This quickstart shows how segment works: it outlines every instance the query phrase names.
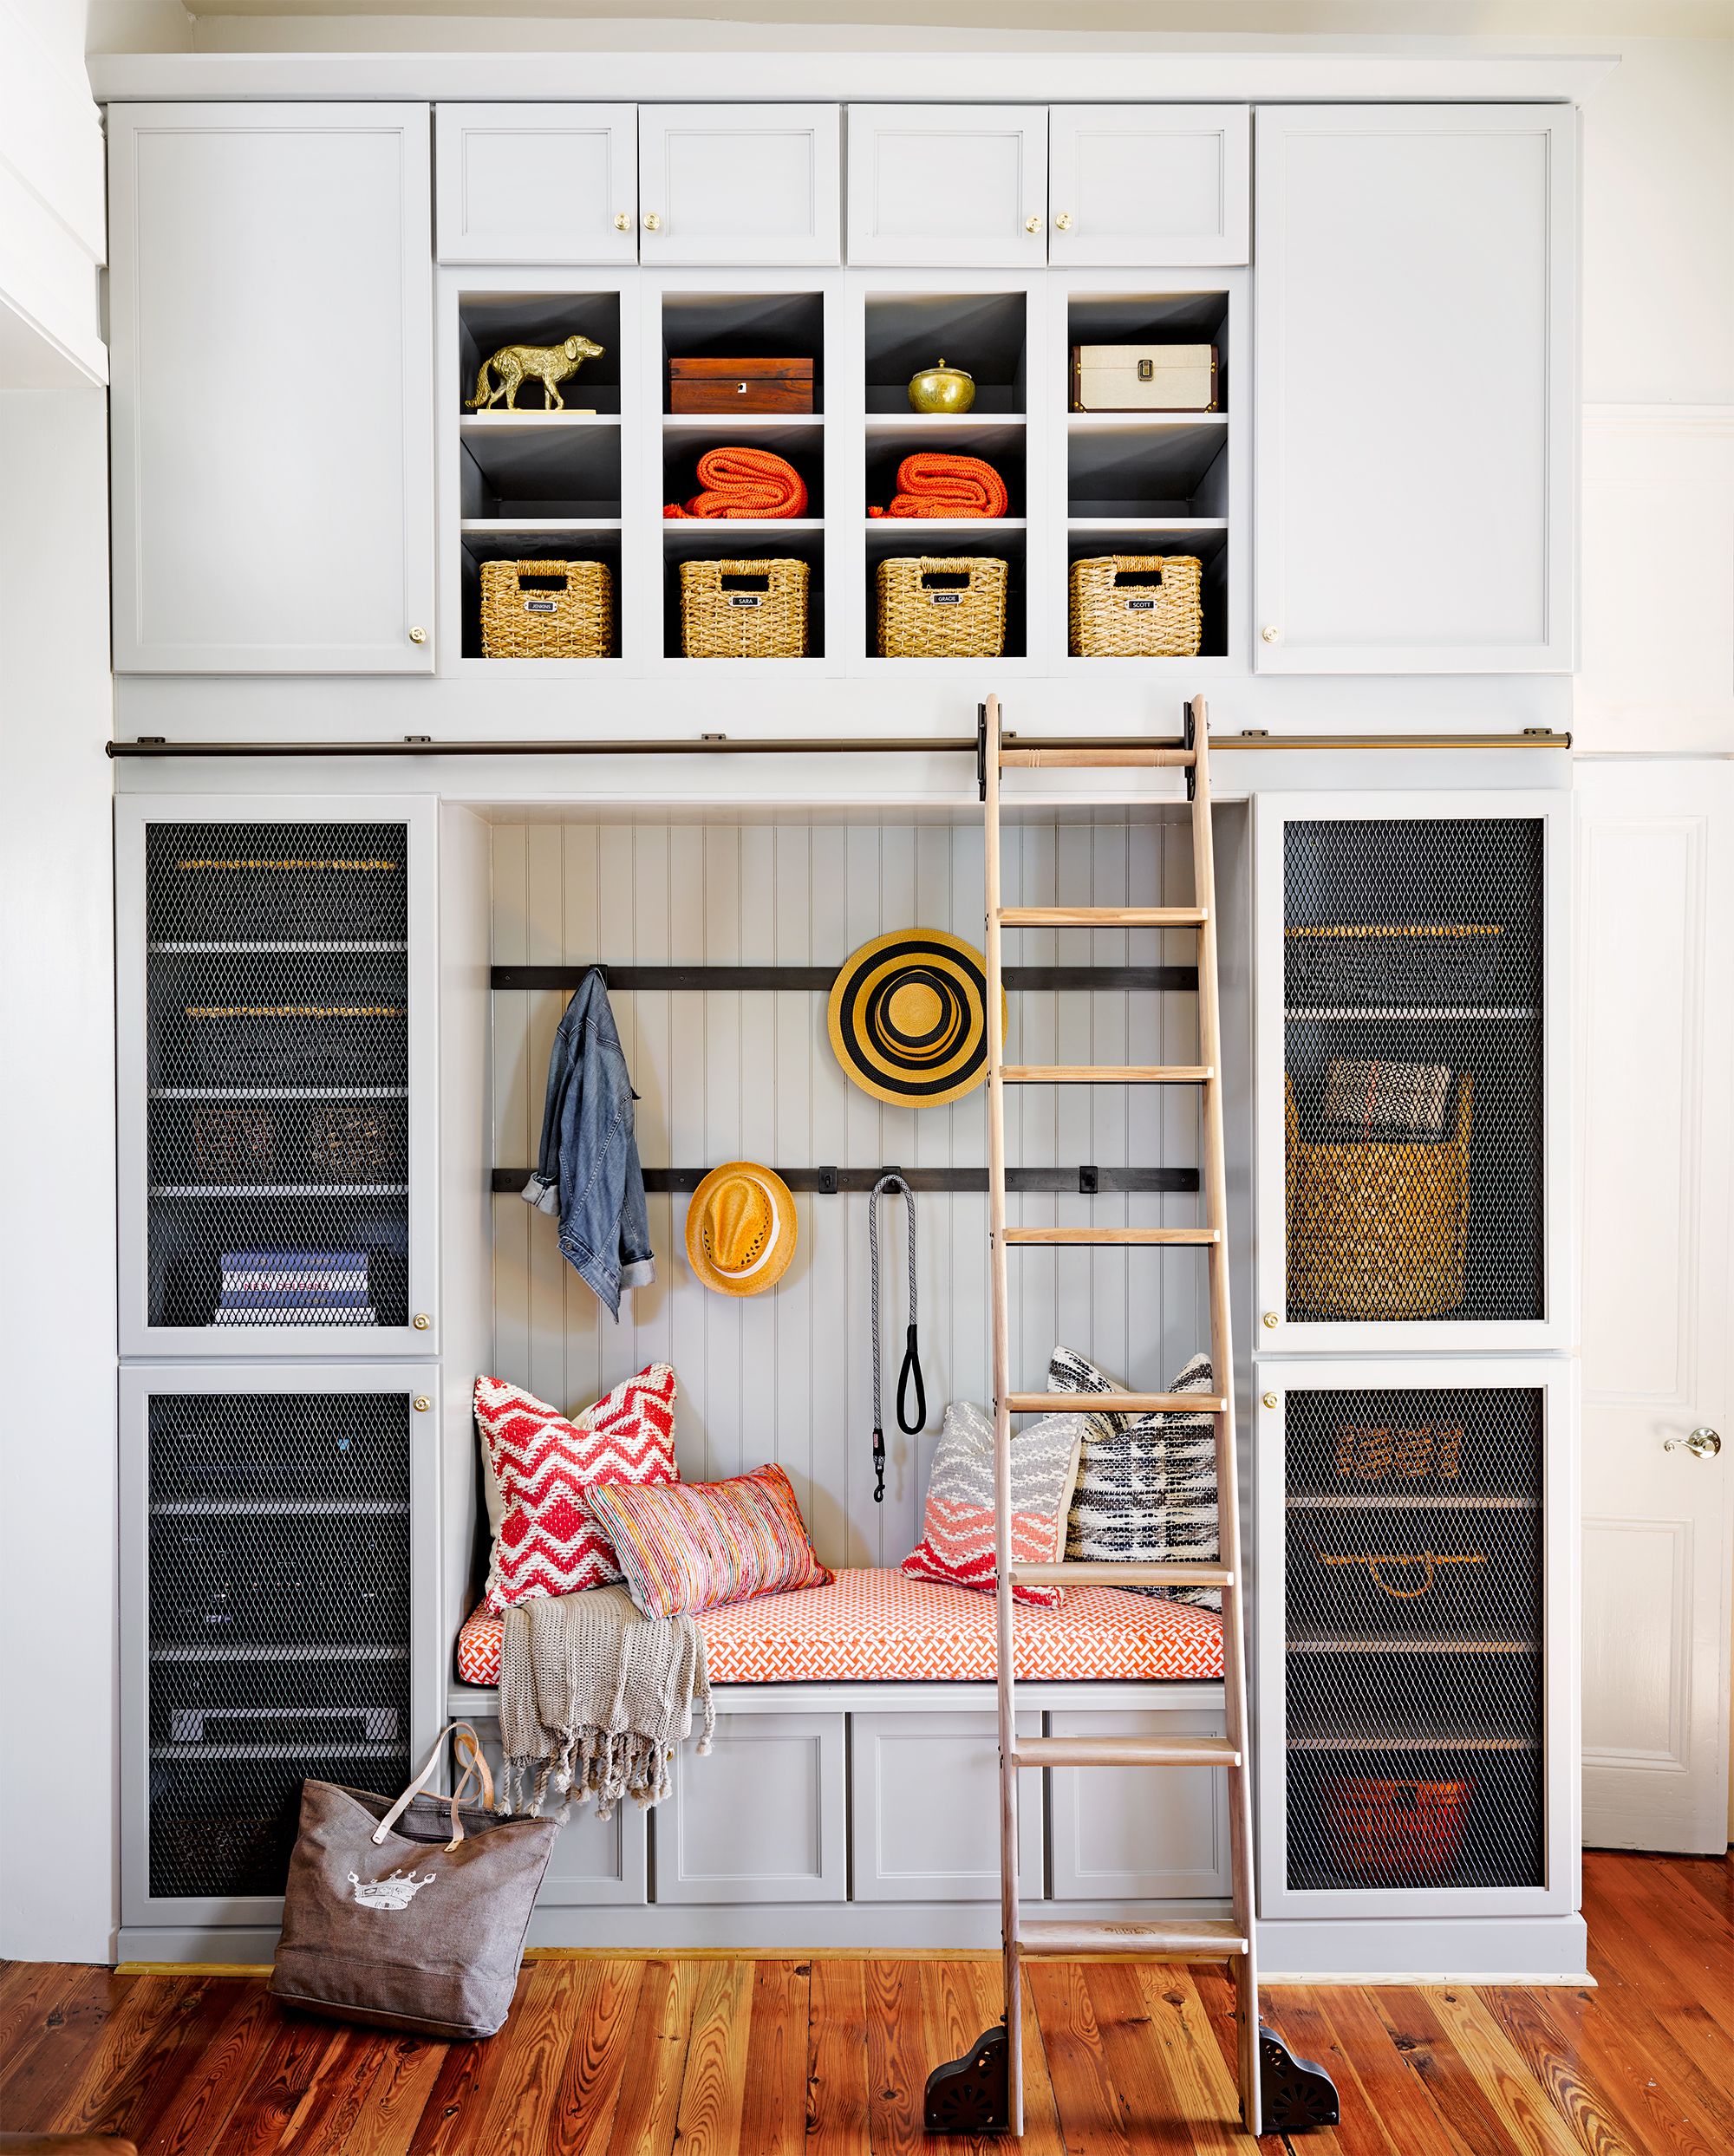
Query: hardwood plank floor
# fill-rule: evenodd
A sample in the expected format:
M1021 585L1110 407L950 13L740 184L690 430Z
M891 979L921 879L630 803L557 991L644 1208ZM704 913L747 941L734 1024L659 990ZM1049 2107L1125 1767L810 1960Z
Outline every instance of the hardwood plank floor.
M147 2156L902 2156L1002 2145L928 2140L919 2120L928 2068L960 2050L991 2018L998 1972L988 1959L678 1957L541 1957L526 1964L510 2023L492 2042L445 2045L282 2015L256 1977L197 1972L125 1975L78 1965L0 1965L0 2127L15 2131L101 2131L130 2136ZM1584 1866L1594 1989L1268 1987L1266 2016L1337 2079L1344 2115L1335 2133L1257 2143L1261 2156L1725 2156L1734 2144L1734 1868L1728 1860L1589 1854ZM1255 2156L1234 2125L1232 1990L1222 1970L1092 1962L1033 1964L1025 1988L1029 2156Z

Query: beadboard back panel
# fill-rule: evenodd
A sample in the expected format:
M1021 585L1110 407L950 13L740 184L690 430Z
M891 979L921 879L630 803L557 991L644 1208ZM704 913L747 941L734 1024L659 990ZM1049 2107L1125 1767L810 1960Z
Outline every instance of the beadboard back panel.
M900 1199L882 1199L883 1405L889 1459L883 1505L873 1502L867 1198L799 1194L796 1258L774 1291L734 1299L700 1286L684 1260L685 1195L649 1198L657 1283L627 1298L616 1327L558 1252L555 1221L509 1193L493 1199L495 1371L564 1408L580 1407L650 1359L671 1361L681 1385L676 1441L683 1476L713 1480L776 1459L791 1474L825 1562L895 1566L915 1543L944 1404L987 1393L987 1197L918 1195L918 1318L929 1417L918 1438L896 1433L894 1394L905 1331L907 1228ZM982 941L981 830L935 824L500 824L492 830L494 962L831 966L887 929L919 924ZM848 1082L831 1050L820 992L616 993L612 1004L638 1096L638 1141L645 1166L707 1167L739 1156L776 1166L984 1166L985 1088L951 1105L912 1111L878 1103ZM1202 1252L1033 1248L1013 1251L1014 1382L1035 1390L1057 1339L1082 1349L1136 1387L1164 1384L1209 1334ZM1036 1088L1007 1092L1007 1158L1014 1165L1196 1166L1198 1102L1192 1088ZM1186 902L1192 873L1184 824L1020 824L1005 831L1004 880L1008 904ZM1017 1062L1186 1063L1196 1058L1195 995L1150 991L1046 991L1011 995L1008 1058ZM551 1047L567 993L508 991L493 995L493 1160L499 1166L534 1165ZM1008 964L1191 964L1195 940L1183 932L1008 932ZM1187 1225L1200 1217L1192 1195L1012 1197L1012 1224Z

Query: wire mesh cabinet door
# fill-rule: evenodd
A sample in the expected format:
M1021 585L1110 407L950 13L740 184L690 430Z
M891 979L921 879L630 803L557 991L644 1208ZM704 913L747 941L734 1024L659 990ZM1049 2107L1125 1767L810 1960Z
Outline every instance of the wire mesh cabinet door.
M1255 819L1255 1049L1257 1254L1255 1338L1259 1352L1555 1350L1569 1346L1568 796L1561 792L1488 791L1260 796Z
M435 819L433 804L415 799L204 797L124 798L116 804L121 1353L290 1357L427 1353L437 1351Z
M1257 1372L1257 1641L1260 1914L1269 1918L1555 1915L1578 1906L1578 1749L1575 1365L1547 1359L1263 1363Z
M438 1394L433 1365L133 1366L121 1373L122 1914L127 1927L275 1925L305 1778L394 1794L439 1729L442 1664L435 1597Z

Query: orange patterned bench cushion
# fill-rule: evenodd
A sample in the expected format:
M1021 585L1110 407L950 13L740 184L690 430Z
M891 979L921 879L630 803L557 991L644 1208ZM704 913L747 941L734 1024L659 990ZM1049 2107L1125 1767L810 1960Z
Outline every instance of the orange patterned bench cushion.
M994 1597L955 1586L909 1579L896 1570L840 1570L830 1585L767 1595L703 1612L697 1620L707 1639L709 1677L714 1684L834 1682L992 1682L995 1674ZM1221 1619L1216 1612L1098 1586L1070 1587L1058 1608L1019 1607L1015 1612L1016 1676L1022 1681L1219 1680L1222 1675ZM498 1684L504 1619L479 1608L461 1629L456 1651L459 1682L488 1688Z

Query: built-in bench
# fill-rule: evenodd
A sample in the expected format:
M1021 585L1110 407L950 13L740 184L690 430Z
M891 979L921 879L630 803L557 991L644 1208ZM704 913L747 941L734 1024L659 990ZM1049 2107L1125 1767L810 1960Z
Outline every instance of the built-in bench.
M681 1749L669 1800L649 1812L629 1804L603 1823L588 1808L573 1812L559 1839L531 1932L531 1944L788 1948L989 1945L999 1937L994 1602L991 1597L883 1571L841 1571L831 1586L737 1603L701 1617L718 1723L711 1754ZM1025 1899L1063 1903L1068 1915L1120 1915L1227 1903L1225 1778L1209 1768L1031 1769L1020 1778L1020 1828ZM1022 1734L1217 1735L1222 1729L1221 1628L1215 1612L1113 1589L1083 1586L1054 1609L1019 1608L1014 1625ZM450 1712L473 1719L496 1751L500 1620L479 1612L462 1629Z

